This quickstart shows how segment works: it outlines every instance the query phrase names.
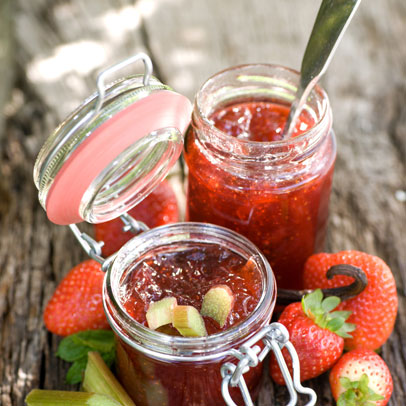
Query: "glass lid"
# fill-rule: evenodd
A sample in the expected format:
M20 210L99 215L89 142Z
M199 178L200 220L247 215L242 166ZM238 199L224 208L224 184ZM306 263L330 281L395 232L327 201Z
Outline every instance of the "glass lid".
M37 158L34 169L34 180L39 192L39 199L50 220L57 224L73 224L84 220L93 223L108 221L124 213L141 201L157 186L168 173L180 155L183 145L183 134L189 124L192 107L190 101L185 97L173 91L155 78L151 77L152 64L148 56L140 53L102 72L97 79L97 91L80 105L68 118L64 120L44 144ZM145 74L127 77L105 86L104 82L107 75L141 59L145 64Z

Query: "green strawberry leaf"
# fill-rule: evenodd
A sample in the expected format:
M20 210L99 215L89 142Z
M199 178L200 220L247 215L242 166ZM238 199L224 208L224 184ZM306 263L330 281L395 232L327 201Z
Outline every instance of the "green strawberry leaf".
M350 315L353 312L349 311L336 311L334 312L330 312L330 316L333 317L343 317L346 321Z
M334 296L328 297L323 300L323 294L321 289L317 289L309 294L302 297L302 308L305 314L317 325L322 328L328 329L338 335L345 338L351 338L350 332L354 330L355 326L346 322L347 318L352 314L348 311L338 311L332 312L341 302L340 298Z
M339 330L335 331L336 334L344 338L351 338L353 337L349 334L348 333L353 331L356 329L356 325L351 323L344 323L342 327Z
M81 332L68 336L61 340L56 355L62 359L69 362L73 362L73 364L68 371L66 378L66 381L71 384L75 384L82 381L83 371L85 370L87 362L87 353L90 351L95 351L99 352L103 359L109 367L114 363L115 357L115 345L113 332L109 330L91 330Z
M374 406L376 401L385 399L384 397L376 393L371 389L369 387L369 378L367 374L362 374L362 375L359 381L352 381L345 377L340 377L340 383L346 391L341 394L337 401L337 406L356 406L360 405L369 406Z
M321 289L317 289L302 298L302 304L304 311L308 316L310 311L313 315L318 313L320 308L321 308L321 303L323 296Z
M335 296L331 296L324 299L321 304L321 307L325 313L327 313L331 311L337 307L341 302L340 298L339 298Z
M369 401L374 401L383 400L384 398L384 396L374 393L373 393L369 395L368 398Z
M349 378L345 377L341 377L339 378L340 384L344 387L342 388L347 389L351 388L351 380Z
M326 327L328 329L335 332L341 329L345 322L345 319L341 317L337 317L332 319L327 322Z

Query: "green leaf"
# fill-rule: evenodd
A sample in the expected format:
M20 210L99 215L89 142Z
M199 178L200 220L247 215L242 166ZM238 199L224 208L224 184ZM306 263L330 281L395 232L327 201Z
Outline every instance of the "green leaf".
M351 324L345 323L346 319L352 314L348 311L339 311L331 312L331 310L335 309L341 302L340 298L334 296L328 297L323 300L323 294L320 288L316 290L307 295L303 296L302 301L302 307L305 314L317 325L322 328L326 328L344 338L351 338L350 332L354 330L355 326Z
M321 302L323 298L323 294L321 290L322 289L317 289L315 290L309 294L305 295L302 300L302 303L304 303L304 308L306 308L307 309L306 314L308 314L309 309L312 313L317 311L321 306Z
M332 297L328 297L323 300L321 306L324 312L328 313L329 312L336 308L341 302L340 298L339 298L335 296L330 296Z
M114 347L114 335L112 331L108 330L90 330L77 333L71 336L72 340L78 345L86 346L92 349L101 353L111 351Z
M359 381L359 388L361 391L362 392L366 394L368 393L369 389L368 384L369 386L369 380L368 375L364 373L361 377Z
M98 351L106 363L109 367L113 364L115 357L115 345L113 332L109 330L90 330L77 333L64 338L59 345L56 355L66 361L74 363L69 370L66 378L67 382L72 384L81 382L84 369L86 368L87 358L87 353L91 351Z
M344 338L352 338L352 336L347 332L351 332L355 330L356 329L356 325L351 323L344 323L342 327L339 330L335 331L336 334Z
M74 361L83 357L88 354L86 353L91 350L90 347L79 345L75 342L71 335L63 339L60 343L57 350L56 355L62 359L69 362L74 362Z
M331 312L330 315L332 318L337 317L341 317L347 320L348 318L352 313L351 311L334 311L336 312Z
M355 392L351 389L349 389L341 394L337 401L337 406L356 406L356 396Z
M115 358L115 351L110 351L112 352L102 353L101 356L102 358L109 368L110 367L113 365Z
M372 389L369 388L369 379L368 375L364 373L360 378L359 381L352 381L345 377L340 377L340 383L346 391L341 394L337 402L337 406L356 406L360 405L367 406L375 406L375 401L384 399L384 397L375 393Z
M346 389L347 389L351 388L351 380L349 378L345 377L340 377L340 379L339 380L341 385Z
M345 321L346 320L340 317L338 317L330 320L328 322L326 327L330 330L334 332L336 332L344 325Z
M68 371L66 377L66 382L69 384L76 384L81 382L83 377L83 374L87 364L87 353L83 358L76 360L72 365Z
M368 400L370 401L374 401L383 400L384 398L384 396L374 393L372 393L372 394L368 396Z

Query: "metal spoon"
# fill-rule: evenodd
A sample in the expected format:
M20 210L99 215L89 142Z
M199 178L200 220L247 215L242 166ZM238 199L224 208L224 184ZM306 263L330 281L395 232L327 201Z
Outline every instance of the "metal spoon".
M296 122L307 99L311 91L320 78L325 72L344 33L361 1L362 0L323 0L317 15L302 61L300 79L294 102L292 103L289 115L284 128L283 138L287 139L292 135Z

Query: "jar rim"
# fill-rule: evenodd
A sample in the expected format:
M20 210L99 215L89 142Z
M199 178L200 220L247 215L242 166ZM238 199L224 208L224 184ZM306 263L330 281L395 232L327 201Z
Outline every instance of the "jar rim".
M242 86L246 83L250 77L256 81L271 84L272 78L269 74L273 71L276 73L283 73L291 76L292 80L298 83L301 74L297 70L280 65L274 64L257 63L253 64L244 64L231 67L216 73L206 80L197 93L195 97L194 108L194 114L218 139L233 143L250 148L261 148L272 147L276 149L288 145L292 146L298 144L308 141L318 134L324 133L324 127L331 126L332 116L328 96L324 89L318 84L315 85L308 98L317 98L321 103L322 110L314 125L300 134L296 136L280 140L270 141L255 141L237 138L218 129L205 113L202 107L202 101L205 91L217 81L234 72L241 72L240 77ZM293 102L298 85L292 82L289 83L287 79L275 78L274 82L281 86L283 82L292 93L288 98ZM267 76L257 74L248 76L249 69L263 69ZM309 109L307 102L304 109ZM214 108L211 112L215 112Z
M229 350L232 343L247 339L256 332L250 327L261 319L267 325L272 314L276 299L276 286L275 279L268 261L255 245L246 238L231 230L213 224L185 222L166 225L149 230L133 238L122 247L107 271L103 291L103 302L108 321L115 332L123 341L142 352L161 359L193 362L200 361L205 361L225 355ZM190 240L192 233L203 235L210 238L207 242L227 241L246 251L255 262L261 274L262 286L261 296L255 309L248 317L226 330L206 337L179 337L171 336L152 330L131 318L117 299L117 286L111 286L116 282L133 259L142 251L146 252L152 241L157 247L174 242L179 242L188 240L198 242L197 238ZM125 330L120 324L125 324ZM119 324L115 318L119 318Z

